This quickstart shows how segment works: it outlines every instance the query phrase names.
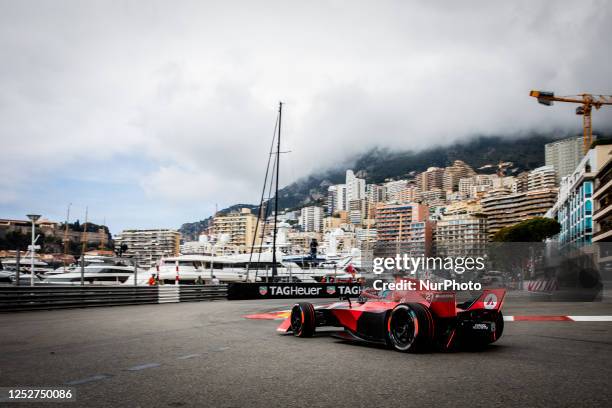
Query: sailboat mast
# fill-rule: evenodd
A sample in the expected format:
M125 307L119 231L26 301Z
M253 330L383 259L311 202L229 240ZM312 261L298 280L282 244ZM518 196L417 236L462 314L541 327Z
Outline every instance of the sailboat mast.
M279 109L278 132L277 144L276 161L276 169L275 192L274 215L273 244L273 257L272 276L275 277L277 273L277 262L276 251L277 231L278 207L279 178L280 158L281 127L282 117L282 102L279 102Z

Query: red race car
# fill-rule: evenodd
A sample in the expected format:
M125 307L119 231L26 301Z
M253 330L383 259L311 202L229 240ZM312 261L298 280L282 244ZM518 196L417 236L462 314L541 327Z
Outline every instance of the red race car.
M505 296L505 289L485 289L480 296L471 301L457 304L455 292L433 291L375 291L371 289L364 291L357 302L340 302L321 307L315 307L311 303L301 302L294 305L288 318L276 330L283 333L293 332L296 337L310 337L314 335L316 328L325 326L342 327L344 331L333 333L334 336L346 340L379 344L404 352L410 352L436 348L444 350L449 350L461 347L482 347L499 339L503 333L504 323L501 307Z

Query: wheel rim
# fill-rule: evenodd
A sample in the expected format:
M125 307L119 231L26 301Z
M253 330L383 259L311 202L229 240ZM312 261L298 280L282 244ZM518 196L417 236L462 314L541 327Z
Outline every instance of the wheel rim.
M301 332L303 324L302 317L302 313L300 307L296 305L292 310L291 317L291 327L294 334L298 334Z
M389 335L395 347L401 350L406 350L410 348L415 338L415 317L414 312L407 307L403 306L398 306L392 313L389 319L389 326L388 324Z

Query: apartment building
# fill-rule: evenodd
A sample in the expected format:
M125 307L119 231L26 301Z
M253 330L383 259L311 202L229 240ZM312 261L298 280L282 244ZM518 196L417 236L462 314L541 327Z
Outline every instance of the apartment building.
M481 212L479 213L463 213L445 214L437 221L435 239L436 255L444 257L448 256L453 257L476 257L485 255L488 240L487 217Z
M557 240L562 244L572 244L578 246L592 244L594 233L601 231L601 224L594 226L596 222L601 220L605 226L606 214L609 213L612 220L611 206L606 203L606 195L601 188L595 197L594 189L596 182L597 187L605 187L605 183L601 185L601 179L597 182L597 176L610 160L612 153L612 145L601 145L589 150L572 173L562 179L557 200L552 209L546 215L555 219L561 224L561 230Z
M240 210L224 214L219 214L214 217L211 232L218 237L224 237L227 246L234 247L235 250L242 253L247 252L252 247L254 240L256 245L260 242L260 238L255 239L255 227L257 223L257 216L251 212L250 208L241 208Z
M422 198L420 189L415 185L407 185L406 187L396 193L393 200L400 202L419 202Z
M594 226L592 242L612 242L612 157L608 157L604 162L603 159L601 165L596 172L594 182L594 192L593 196L594 206L594 212L593 216ZM611 249L612 245L607 244L607 249ZM612 256L611 252L608 256Z
M464 162L460 160L455 160L452 165L445 168L443 175L443 190L449 192L458 190L458 186L460 179L476 175L476 172L468 165Z
M416 181L417 185L421 191L425 191L435 189L442 189L444 185L443 181L444 179L444 169L436 167L429 167L425 172L421 173L416 176Z
M357 225L362 225L363 221L367 217L368 209L370 204L365 198L363 199L351 200L349 207L349 219L352 224Z
M366 197L368 202L374 204L380 202L386 201L386 193L387 189L386 189L385 185L371 184L366 184Z
M352 170L347 170L345 183L346 187L346 202L348 206L352 200L364 199L366 194L366 184L365 179L360 178L356 177Z
M447 192L439 188L435 188L430 190L421 191L420 194L421 201L429 206L442 206L446 204L446 194Z
M127 244L127 250L124 255L135 259L139 265L152 266L162 257L177 256L179 252L181 235L178 231L170 229L144 229L142 230L132 229L130 230L123 230L120 234L115 237L115 246Z
M531 218L539 216L544 216L549 209L555 204L557 195L557 188L552 188L535 190L519 193L512 193L510 189L505 188L491 190L481 201L483 212L487 217L489 239L491 239L497 231L504 227L510 226Z
M298 223L304 232L322 232L323 228L323 218L324 212L322 207L316 206L309 206L301 209Z
M527 177L527 190L536 190L546 188L553 188L558 187L556 171L553 165L547 165L535 169L530 172Z
M551 143L545 144L545 166L553 166L556 171L556 179L558 183L564 177L572 174L579 164L583 156L583 136L578 136L556 141Z
M339 211L346 211L348 207L347 196L347 188L346 184L340 184L336 185L328 186L327 204L327 214L331 215Z
M432 246L435 223L428 220L429 216L429 210L426 205L411 203L404 204L385 204L377 206L376 215L377 242L375 252L379 254L378 256L390 256L396 253L405 253L413 256L428 255L432 253Z
M398 193L403 190L408 186L408 180L395 180L393 181L389 181L384 184L385 190L385 196L383 201L393 201L397 200Z

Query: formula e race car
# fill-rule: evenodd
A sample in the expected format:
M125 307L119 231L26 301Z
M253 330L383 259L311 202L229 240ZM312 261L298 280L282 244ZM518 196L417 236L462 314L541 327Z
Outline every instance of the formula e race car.
M503 333L504 323L501 307L505 296L505 289L485 289L481 295L471 301L457 304L455 292L431 291L375 291L370 289L364 291L358 300L352 303L349 299L326 306L318 307L306 302L297 303L292 307L290 316L281 323L277 330L282 333L292 332L296 337L312 337L317 328L325 326L342 327L343 331L333 332L333 336L346 340L384 345L402 352L411 352L435 349L450 350L460 348L480 348L499 339Z

